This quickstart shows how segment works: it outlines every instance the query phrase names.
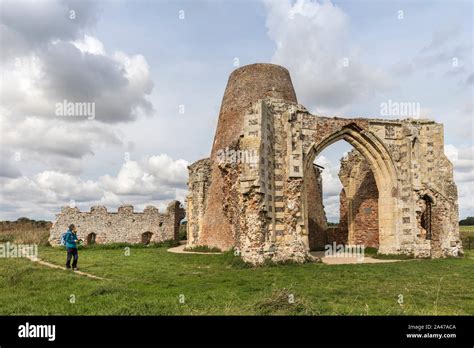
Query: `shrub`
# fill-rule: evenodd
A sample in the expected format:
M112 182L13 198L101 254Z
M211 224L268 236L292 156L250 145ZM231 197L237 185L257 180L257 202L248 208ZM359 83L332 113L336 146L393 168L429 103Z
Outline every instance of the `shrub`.
M364 254L367 255L371 255L369 256L376 255L378 253L378 249L373 247L366 247L364 250Z
M372 256L372 257L377 259L396 260L403 260L414 259L414 255L412 254L377 254Z
M474 217L467 217L464 219L459 221L459 225L464 226L473 226L474 224Z
M179 234L178 239L181 240L186 240L187 238L187 225L188 224L184 223L179 226Z
M107 250L122 249L126 247L135 248L159 248L164 247L168 248L178 246L179 242L175 240L167 240L162 242L156 243L150 243L146 245L139 243L135 244L129 243L117 243L101 244L83 245L79 245L78 249L88 249Z
M183 249L186 251L203 252L221 252L221 250L219 248L206 246L204 245L200 245L192 247Z
M3 234L5 235L0 235L0 243L13 242L14 240L14 236L10 234Z
M251 268L254 266L253 265L249 263L244 261L240 255L232 248L232 249L223 253L224 262L229 268L238 269L242 269Z

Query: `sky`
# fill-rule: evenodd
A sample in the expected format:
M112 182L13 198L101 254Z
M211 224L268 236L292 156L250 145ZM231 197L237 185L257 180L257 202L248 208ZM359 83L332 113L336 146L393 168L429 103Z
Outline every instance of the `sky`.
M458 186L460 217L474 216L474 146L473 1L332 1L289 0L263 1L170 1L0 1L0 150L0 220L14 220L21 216L52 220L63 205L76 206L87 212L92 205L105 205L111 212L122 204L133 204L139 212L148 204L164 209L171 199L184 200L187 190L187 166L196 160L209 156L221 101L229 74L239 66L260 62L280 64L289 69L299 102L316 115L348 117L402 118L406 115L382 114L382 103L416 103L420 112L406 117L429 118L445 125L445 153L454 165L455 180ZM338 197L341 187L338 177L339 159L352 147L342 141L325 149L315 161L323 166L324 208L330 221L338 221ZM57 106L65 102L94 104L94 113L71 116Z

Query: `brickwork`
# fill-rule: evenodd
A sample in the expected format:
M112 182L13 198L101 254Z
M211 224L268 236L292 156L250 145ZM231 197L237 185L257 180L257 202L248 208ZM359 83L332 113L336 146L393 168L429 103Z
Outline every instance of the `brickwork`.
M378 191L372 171L367 161L358 151L354 150L348 154L347 158L342 158L339 176L343 186L340 197L340 221L339 226L347 232L347 244L353 244L364 245L367 247L379 248L378 207ZM350 214L347 210L350 209Z
M375 246L378 240L379 253L388 254L413 254L418 257L456 256L462 253L458 227L457 191L453 179L453 168L443 152L443 126L429 120L389 120L362 118L331 118L313 115L296 102L288 71L280 67L265 64L240 68L231 75L224 98L206 178L207 191L195 185L201 172L190 167L188 209L193 215L188 224L188 244L214 246L223 249L235 248L247 262L258 264L268 259L276 261L292 260L302 262L312 259L309 251L319 238L313 232L318 222L324 228L325 219L320 194L321 188L315 174L313 163L319 153L335 141L344 140L350 143L364 159L372 174L358 184L365 193L355 205L354 226L371 230L365 236L356 233L349 236L353 241ZM252 163L241 162L219 163L216 159L217 151L224 146L239 151L256 153L257 160ZM328 228L323 240L343 239L347 233L341 228ZM431 233L426 233L426 218L428 211L432 213ZM377 201L374 188L379 192ZM432 204L425 204L427 197Z

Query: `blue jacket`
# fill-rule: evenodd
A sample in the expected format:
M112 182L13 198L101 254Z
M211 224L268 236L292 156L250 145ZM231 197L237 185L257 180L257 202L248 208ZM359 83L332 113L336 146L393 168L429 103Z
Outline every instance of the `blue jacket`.
M66 233L65 238L66 244L66 248L76 248L77 250L77 243L78 239L76 234L69 230Z

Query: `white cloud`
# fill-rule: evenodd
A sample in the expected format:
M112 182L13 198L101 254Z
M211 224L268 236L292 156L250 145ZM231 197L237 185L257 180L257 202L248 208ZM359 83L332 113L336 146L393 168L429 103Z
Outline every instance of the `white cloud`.
M451 144L445 145L445 153L448 158L454 165L454 178L458 188L458 200L460 213L460 217L472 216L474 211L474 146L466 147L457 147Z
M84 35L84 37L80 39L73 41L70 42L75 46L84 54L86 53L98 55L103 55L107 54L105 52L104 45L96 38L88 35Z
M123 194L137 192L140 196L132 200L137 203L171 195L169 185L182 186L182 176L174 172L173 180L167 181L153 177L164 163L158 163L150 175L140 168L135 168L140 177L133 176L133 169L125 165L115 179L109 176L109 180L117 184L107 187L102 179L86 180L78 176L82 173L87 162L101 150L124 146L124 134L110 124L134 121L140 116L154 114L153 104L147 99L154 87L146 58L139 54L130 55L122 51L107 52L105 45L96 37L89 33L98 21L99 10L93 2L64 1L3 1L0 16L0 74L2 78L0 97L1 154L2 212L10 216L29 213L31 217L48 215L51 219L52 213L71 200L84 204L105 203L116 205L129 198ZM95 118L79 117L66 117L55 114L56 104L64 101L95 103ZM150 196L150 191L157 187L166 192ZM170 157L167 164L174 165Z
M453 163L454 167L454 176L456 182L474 182L474 146L466 147L457 147L451 144L445 145L445 153L449 160Z
M103 43L97 38L86 33L97 23L99 10L92 2L65 1L44 2L28 1L3 1L0 16L0 36L2 51L0 55L0 73L2 77L0 95L0 124L1 130L0 145L2 149L2 169L0 175L10 177L21 175L23 166L30 169L34 166L55 171L78 174L83 170L84 160L106 146L121 146L124 137L112 123L133 121L142 115L152 115L154 106L146 98L152 93L153 85L147 60L141 54L129 55L121 50L108 54ZM65 101L95 103L95 118L91 120L84 116L68 117L56 115L56 104Z
M0 72L3 76L4 88L2 88L2 106L10 112L11 116L16 119L32 116L59 118L55 113L55 105L65 100L71 102L84 102L95 103L95 120L100 122L109 123L126 122L134 120L141 115L152 115L154 111L152 105L146 97L152 92L153 86L147 61L142 55L128 55L123 52L116 52L112 55L105 54L102 43L96 38L87 35L83 41L68 42L58 41L50 44L36 53L17 57L0 66ZM83 117L76 117L69 120L74 122L87 120Z
M323 155L317 157L315 163L320 166L325 167L322 171L323 200L325 213L328 220L329 221L335 222L339 220L339 195L342 189L342 184L338 176L339 171L340 167L340 162L334 162L325 156Z
M148 157L139 162L133 161L126 161L116 176L106 175L94 180L85 180L73 175L50 170L43 171L31 177L22 176L14 178L1 178L2 190L2 215L1 219L16 218L21 210L23 215L32 216L45 216L52 219L54 213L59 212L61 207L72 202L82 209L87 209L91 206L99 204L112 208L116 207L122 204L133 202L138 211L148 205L155 205L164 210L170 200L177 199L183 202L186 194L187 162L181 159L175 160L164 154Z
M56 1L27 1L3 0L0 15L0 45L2 49L0 56L3 61L38 50L43 49L50 41L67 40L73 40L83 35L86 29L94 27L98 20L98 8L92 1L74 1L70 0Z
M105 187L118 194L125 195L148 195L155 196L156 194L168 196L173 196L177 187L184 188L187 180L187 170L188 162L182 159L174 160L166 154L159 154L161 155L151 156L139 162L129 160L124 163L117 176L114 177L107 175L100 178Z
M264 1L268 12L267 21L268 35L276 44L276 49L271 62L285 66L290 70L298 96L304 104L311 108L316 108L319 112L339 110L345 107L355 100L368 98L380 90L386 89L390 84L389 78L373 66L361 64L356 48L350 47L348 33L349 29L348 16L338 7L329 2L318 3L306 0L297 0L293 5L288 1Z
M152 93L153 85L147 61L141 54L129 55L120 51L107 54L103 44L98 38L85 33L94 26L98 18L98 9L91 2L63 1L36 2L32 1L13 2L7 1L2 4L0 16L1 40L2 53L0 63L0 73L2 77L1 101L3 109L8 111L9 116L16 120L32 116L55 118L55 104L63 101L95 103L97 122L112 123L133 121L140 115L151 115L154 111L153 106L147 98ZM85 121L77 116L70 121ZM74 11L74 19L70 16Z
M65 172L76 173L80 172L87 156L93 156L96 150L106 145L120 146L123 138L117 132L98 123L89 121L83 122L67 122L60 118L54 119L41 118L32 116L16 120L0 111L0 120L1 128L0 147L5 150L2 155L2 161L13 167L33 161L54 170Z

